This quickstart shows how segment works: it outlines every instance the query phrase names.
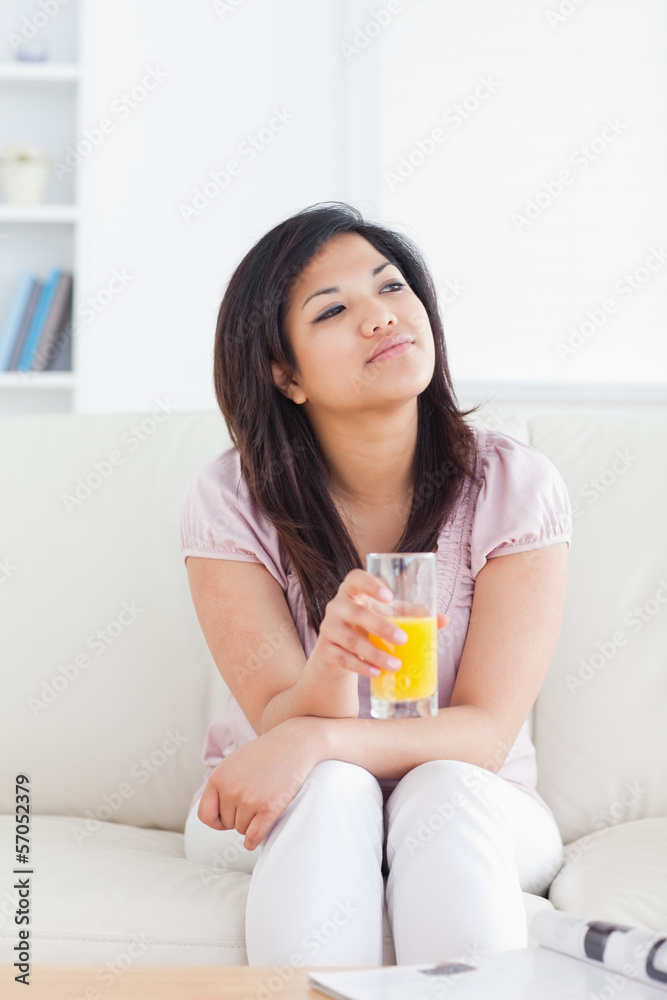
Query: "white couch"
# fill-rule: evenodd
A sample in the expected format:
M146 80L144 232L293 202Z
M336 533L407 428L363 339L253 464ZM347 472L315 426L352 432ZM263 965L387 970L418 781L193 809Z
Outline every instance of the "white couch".
M0 964L15 961L17 891L14 887L15 775L28 774L31 794L31 949L35 963L146 964L246 964L243 915L250 875L191 863L184 858L182 833L190 798L202 779L201 749L206 727L227 694L197 622L179 549L179 510L185 484L198 467L231 444L218 411L181 413L162 402L150 413L110 415L35 415L0 419L0 566L2 630L2 696L0 700ZM667 932L667 418L559 416L525 420L488 405L477 421L527 441L550 457L566 479L575 513L567 605L557 652L532 714L539 772L538 789L554 811L567 849L565 867L553 878L548 899L524 894L528 921L537 908L552 906L596 918ZM384 964L396 962L385 906Z

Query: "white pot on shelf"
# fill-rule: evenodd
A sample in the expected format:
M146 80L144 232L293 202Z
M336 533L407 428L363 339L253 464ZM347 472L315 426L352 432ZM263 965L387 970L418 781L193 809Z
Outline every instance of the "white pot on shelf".
M49 158L17 159L5 157L0 157L0 178L3 194L7 203L18 205L34 205L42 202L49 172L50 162Z

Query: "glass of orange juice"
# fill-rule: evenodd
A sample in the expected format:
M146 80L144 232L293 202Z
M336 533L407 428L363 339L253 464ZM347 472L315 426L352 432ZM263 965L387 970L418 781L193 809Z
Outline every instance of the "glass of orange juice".
M386 718L438 715L437 602L436 552L420 553L369 553L366 557L366 569L393 593L394 601L374 603L373 609L385 615L409 636L405 643L395 644L369 633L369 640L376 646L401 660L402 666L397 670L383 670L379 677L370 677L371 717Z

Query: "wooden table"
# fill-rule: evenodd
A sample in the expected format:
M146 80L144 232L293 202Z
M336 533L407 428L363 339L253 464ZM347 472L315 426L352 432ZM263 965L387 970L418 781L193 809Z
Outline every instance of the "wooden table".
M29 1000L207 1000L211 998L233 998L237 1000L324 1000L324 993L307 988L307 976L312 969L342 971L344 967L323 966L295 967L287 964L278 966L176 966L170 965L148 966L133 966L112 976L107 971L106 978L100 976L105 967L94 965L43 965L33 964L29 976L29 989L13 980L17 969L10 965L0 965L0 997L4 1000L19 997Z

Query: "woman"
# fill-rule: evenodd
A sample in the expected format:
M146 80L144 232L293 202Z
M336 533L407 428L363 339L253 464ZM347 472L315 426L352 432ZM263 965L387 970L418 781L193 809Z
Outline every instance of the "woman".
M202 757L209 771L192 801L184 836L187 858L252 873L246 909L246 944L249 964L381 965L384 889L398 965L467 957L528 944L522 891L545 894L563 859L563 845L553 814L536 790L535 754L526 721L552 658L562 621L572 520L567 488L555 467L543 454L506 434L469 426L455 401L433 282L415 245L403 235L369 222L345 203L319 203L275 226L245 256L232 276L220 307L215 338L215 390L234 445L197 471L183 497L181 539L195 610L230 697L209 729ZM393 669L367 633L397 641L382 608L387 596L363 567L368 551L437 551L439 711L436 717L379 720L369 717L369 678L375 670ZM380 355L396 338L410 346Z

